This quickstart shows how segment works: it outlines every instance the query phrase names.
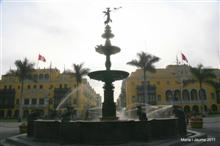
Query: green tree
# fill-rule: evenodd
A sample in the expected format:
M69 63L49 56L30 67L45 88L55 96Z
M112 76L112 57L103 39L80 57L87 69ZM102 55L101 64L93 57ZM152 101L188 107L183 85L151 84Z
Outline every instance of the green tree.
M202 89L203 82L204 83L210 83L214 78L215 80L216 76L214 72L213 73L213 69L210 69L204 68L202 64L198 64L198 66L196 67L190 67L190 70L195 79L199 84L199 88Z
M21 60L16 60L15 63L17 69L15 70L10 70L8 74L12 74L18 77L19 81L21 85L20 91L20 95L19 110L19 121L21 121L23 116L23 107L22 103L23 99L23 91L24 81L27 80L33 80L32 75L33 70L34 72L34 63L28 62L30 61L26 58L25 57L23 61Z
M73 64L74 72L76 79L76 84L77 88L82 81L82 77L88 74L89 73L89 69L87 68L83 68L83 63L79 64Z
M195 80L188 81L190 82L188 83L193 82L198 82L199 84L199 86L200 92L203 87L203 84L206 83L211 84L209 85L213 85L216 83L212 80L216 78L216 76L213 69L204 68L202 64L198 64L198 66L196 67L190 67L190 70ZM200 96L199 98L200 98L202 103L201 104L203 105L203 98L202 100ZM202 108L202 113L203 111L203 107Z
M83 63L79 64L73 64L75 79L76 77L76 86L78 89L80 84L81 84L83 76L87 75L89 73L89 69L87 68L83 68L84 63L83 65ZM79 93L77 89L76 94L78 100L79 98Z
M127 63L129 65L136 66L134 67L141 68L143 70L144 80L144 103L147 98L146 95L147 95L146 90L147 85L146 84L146 73L147 71L153 73L156 71L154 64L155 63L159 61L160 59L159 57L143 52L139 52L141 53L137 53L138 59L138 60L135 59Z

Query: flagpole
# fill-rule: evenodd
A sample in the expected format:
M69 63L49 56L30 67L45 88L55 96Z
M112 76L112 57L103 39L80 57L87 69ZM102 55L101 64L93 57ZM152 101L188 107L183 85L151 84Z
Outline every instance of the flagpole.
M51 80L51 73L52 65L52 61L50 61L50 70L49 75L50 73L49 77L50 75L50 82Z

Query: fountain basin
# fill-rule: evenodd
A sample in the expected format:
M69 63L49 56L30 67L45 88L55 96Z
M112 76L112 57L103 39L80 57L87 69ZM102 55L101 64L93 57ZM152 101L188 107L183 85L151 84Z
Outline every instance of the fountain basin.
M84 121L76 121L64 122L52 120L35 120L34 123L34 136L33 136L35 140L44 141L50 141L66 143L72 144L70 143L94 144L111 144L133 142L146 142L154 140L172 138L178 136L177 119L175 118L168 118L166 119L156 119L148 121L98 121L94 122Z
M95 71L88 74L89 77L93 79L101 81L106 82L106 81L113 82L117 80L121 80L127 77L129 74L128 72L117 70L102 70L100 71Z
M116 46L111 46L113 45L109 46L104 46L100 45L95 48L97 50L95 51L101 54L108 55L112 55L117 53L120 52L120 48Z

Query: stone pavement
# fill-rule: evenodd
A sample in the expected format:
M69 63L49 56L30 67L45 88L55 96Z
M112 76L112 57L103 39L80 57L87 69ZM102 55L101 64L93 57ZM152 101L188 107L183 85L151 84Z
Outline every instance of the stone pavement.
M201 129L196 129L197 131L206 133L208 137L208 141L198 144L198 146L220 146L220 117L206 117L203 119L204 123L203 128Z
M18 127L20 123L16 122L0 122L0 140L3 139L4 139L11 136L16 135L19 133L19 129Z
M35 141L31 138L28 138L25 133L20 135L14 136L1 141L0 146L2 143L2 146L96 146L94 145L76 144L68 144L44 142L39 142ZM113 145L107 145L110 146L179 146L191 144L189 142L185 142L181 141L181 138L177 138L179 139L171 139L156 141L151 142L147 143L128 143ZM190 134L191 132L190 137L191 139L196 138L206 138L206 136L204 133L200 133L193 131L189 131ZM103 145L98 145L101 146L105 146Z

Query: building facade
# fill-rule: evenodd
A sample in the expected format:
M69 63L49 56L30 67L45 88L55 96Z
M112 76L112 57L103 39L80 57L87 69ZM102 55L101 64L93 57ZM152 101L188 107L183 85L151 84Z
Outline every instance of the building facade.
M25 118L30 112L34 111L38 111L42 113L42 115L47 115L50 110L55 110L61 101L76 88L76 81L73 73L66 72L60 73L59 69L36 69L33 73L33 77L35 81L27 80L24 81L23 99L24 100L20 101L20 96L21 84L16 76L11 75L7 74L8 75L3 75L0 81L0 118L16 118L19 113L19 105L22 101L23 113ZM81 93L79 97L75 100L74 107L76 109L80 116L83 116L87 108L101 106L101 99L100 95L96 94L96 93L84 78L82 83L86 89L82 91L80 88Z
M147 103L153 105L176 105L180 106L187 112L193 111L198 112L204 111L208 113L213 113L220 112L220 69L213 69L213 70L217 77L215 80L216 84L215 86L207 83L202 83L202 89L200 89L198 82L194 82L186 84L186 80L187 81L194 79L190 71L189 66L185 65L168 65L166 68L158 69L157 68L155 73L151 73L147 72L146 75L147 80L146 81L146 90L147 98L144 98L143 75L143 70L139 69L132 73L126 80L123 86L124 88L121 90L126 93L120 94L125 96L120 99L125 99L125 106L128 111L136 108L137 104L145 104Z

